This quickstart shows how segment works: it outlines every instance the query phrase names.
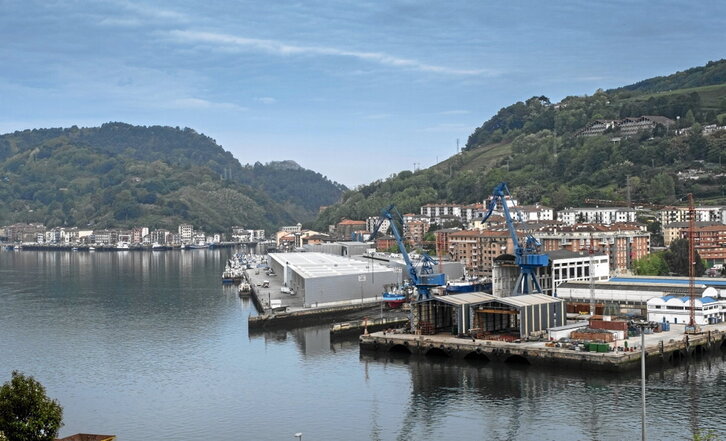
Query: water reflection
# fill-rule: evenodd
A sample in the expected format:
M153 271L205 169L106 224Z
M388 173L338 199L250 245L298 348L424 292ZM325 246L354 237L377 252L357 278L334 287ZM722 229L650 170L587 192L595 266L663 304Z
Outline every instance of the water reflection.
M367 374L370 366L405 366L412 380L402 424L396 438L400 440L416 439L423 433L433 433L450 424L452 418L475 418L468 426L477 432L474 437L484 439L629 439L625 432L637 437L640 429L640 372L615 374L598 372L564 371L534 367L515 367L500 363L470 363L460 360L423 358L403 355L381 356L362 354L360 358ZM699 429L712 427L723 428L724 417L711 411L720 401L722 389L709 387L710 393L704 395L704 385L723 385L726 380L725 354L718 353L675 367L652 370L647 381L649 434L666 438L689 436ZM678 415L673 416L673 406L679 407Z

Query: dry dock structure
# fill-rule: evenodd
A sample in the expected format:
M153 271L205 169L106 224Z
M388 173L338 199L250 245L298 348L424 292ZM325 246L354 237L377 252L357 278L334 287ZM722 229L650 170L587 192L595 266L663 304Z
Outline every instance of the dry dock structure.
M546 342L528 342L514 343L457 337L450 334L422 335L384 332L377 332L359 337L361 352L409 354L423 356L440 356L461 359L562 367L603 371L620 372L639 368L641 359L640 336L627 339L627 348L635 348L635 351L589 352L546 346ZM672 325L671 331L646 335L646 363L650 365L675 363L685 359L726 348L726 323L703 326L699 334L684 334L684 326ZM617 345L625 347L625 340L620 340Z

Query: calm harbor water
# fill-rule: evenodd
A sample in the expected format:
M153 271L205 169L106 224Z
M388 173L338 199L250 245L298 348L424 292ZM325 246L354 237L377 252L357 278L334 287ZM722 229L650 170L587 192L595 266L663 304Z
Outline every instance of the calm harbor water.
M303 432L303 440L621 440L640 439L640 375L610 375L555 371L495 364L480 365L437 360L360 356L356 340L331 343L326 326L248 335L246 320L255 311L251 304L237 297L235 288L221 286L219 277L231 250L190 250L186 251L94 253L66 252L0 252L0 382L6 382L14 368L37 378L64 407L63 436L78 432L115 433L120 441L140 441L149 439L198 440L295 440L294 433ZM648 416L649 440L689 440L695 428L714 429L723 437L726 433L726 417L721 409L726 391L726 363L722 354L648 375Z

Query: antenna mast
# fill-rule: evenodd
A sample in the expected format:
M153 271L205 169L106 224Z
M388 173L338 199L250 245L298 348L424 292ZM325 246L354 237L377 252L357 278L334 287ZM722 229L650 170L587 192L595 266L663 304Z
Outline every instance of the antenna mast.
M689 205L688 209L689 217L688 238L689 254L689 286L688 291L690 299L689 312L689 326L695 330L695 268L696 264L695 259L695 246L694 242L695 232L695 212L693 199L693 195L689 192L688 197Z

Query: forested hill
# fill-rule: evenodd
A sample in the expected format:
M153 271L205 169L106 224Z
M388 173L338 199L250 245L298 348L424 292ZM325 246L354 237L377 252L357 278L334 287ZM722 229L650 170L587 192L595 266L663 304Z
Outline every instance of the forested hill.
M541 202L558 209L568 206L582 206L586 197L625 201L628 176L633 200L657 203L676 203L691 191L700 203L726 204L726 135L724 131L703 135L702 128L708 124L726 125L726 59L674 74L642 81L622 88L605 91L600 89L590 96L569 96L555 104L547 96L536 96L503 108L473 131L463 152L432 167L414 172L404 171L391 178L374 182L344 194L343 202L325 210L315 223L318 228L338 221L341 217L358 218L378 214L381 209L394 202L402 212L417 212L420 205L435 202L467 203L481 202L499 181L507 181L520 203ZM641 132L634 136L622 136L615 128L599 136L579 136L579 131L596 120L609 120L652 115L670 118L678 123L672 126L658 125L654 130ZM691 128L688 133L676 134L676 129Z
M336 202L345 188L319 174L289 161L244 166L212 139L193 130L159 126L146 127L109 122L99 127L25 130L0 136L0 225L15 222L42 222L49 226L66 225L122 226L141 225L159 228L175 228L178 223L189 222L208 231L226 231L230 225L241 225L251 228L272 228L286 223L303 222L314 217L321 206Z

